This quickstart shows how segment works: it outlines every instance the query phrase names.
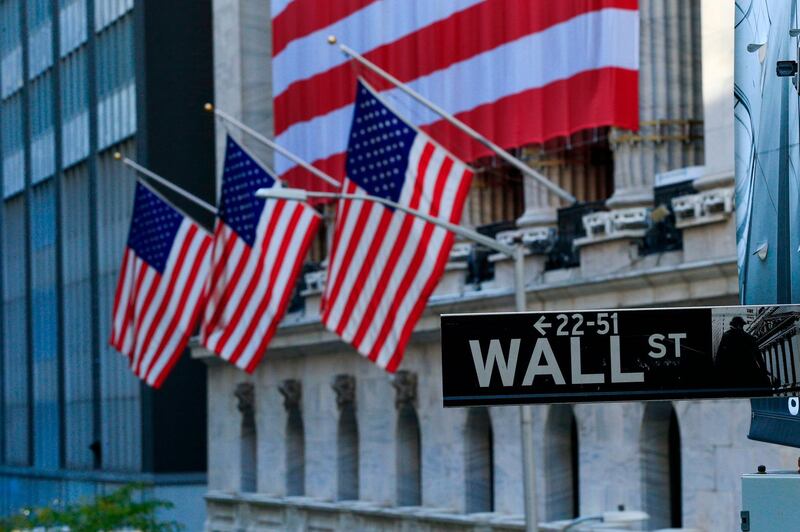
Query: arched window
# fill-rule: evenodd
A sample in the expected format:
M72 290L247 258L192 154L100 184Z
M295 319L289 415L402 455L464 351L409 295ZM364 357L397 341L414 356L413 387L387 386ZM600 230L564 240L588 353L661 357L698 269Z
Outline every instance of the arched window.
M654 529L676 527L682 526L681 442L678 418L671 403L648 403L645 409L641 434L642 475L643 479L643 509L651 516L647 526Z
M399 406L397 429L397 505L402 506L421 506L421 454L419 421L414 407L409 404Z
M577 425L572 406L568 405L555 405L550 407L545 432L545 443L546 519L550 521L573 518L579 516L579 473L578 434Z
M337 394L337 405L340 411L337 435L337 500L356 500L359 496L359 438L355 407L355 378L349 375L338 375L334 382L333 387Z
M257 436L254 412L254 388L252 383L241 383L236 386L235 395L238 400L238 409L242 415L240 433L240 492L257 492Z
M421 481L421 443L419 422L415 407L417 399L417 374L402 370L396 372L391 382L396 391L395 404L398 413L396 434L397 440L396 462L397 486L397 505L402 506L418 506L422 504Z
M337 448L338 467L337 478L337 496L339 500L354 500L359 498L359 467L358 460L359 450L358 431L355 410L351 404L341 409L338 427Z
M465 434L466 468L465 474L466 484L466 513L489 512L494 511L493 437L489 413L487 407L470 408L467 417Z
M302 413L302 390L300 381L289 379L280 384L279 389L284 398L284 406L287 414L286 431L286 494L290 496L299 496L305 494L305 451L304 428Z
M286 489L287 495L294 496L305 495L305 456L304 427L301 413L299 408L293 408L288 411L286 430L286 458L287 466Z

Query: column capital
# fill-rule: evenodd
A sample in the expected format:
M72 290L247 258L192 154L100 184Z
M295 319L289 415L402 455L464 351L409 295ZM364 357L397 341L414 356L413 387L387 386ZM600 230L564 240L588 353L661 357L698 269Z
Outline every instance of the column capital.
M254 387L253 383L249 382L239 382L234 390L234 394L237 400L237 408L243 416L253 415L255 406Z
M415 406L417 401L417 383L418 381L417 374L409 371L401 370L396 372L391 380L391 384L395 389L396 394L395 401L395 407L399 409L404 406Z
M356 399L356 387L355 378L353 375L345 374L336 375L332 383L332 387L336 395L336 399L337 407L341 410L347 406L354 404Z
M293 379L285 379L279 386L279 391L284 399L284 407L287 411L300 408L302 400L302 384L299 380Z

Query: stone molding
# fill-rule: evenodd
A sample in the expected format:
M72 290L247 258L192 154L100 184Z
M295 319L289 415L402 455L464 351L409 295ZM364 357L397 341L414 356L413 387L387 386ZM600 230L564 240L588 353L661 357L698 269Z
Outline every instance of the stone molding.
M734 188L730 187L712 189L695 194L676 197L671 200L676 219L676 227L680 229L692 226L725 221L734 211Z
M574 245L579 246L623 238L642 238L650 225L650 213L652 209L648 207L635 207L631 208L595 212L583 216L582 220L587 236L575 240Z
M236 526L256 520L259 515L268 515L272 523L276 518L281 529L301 529L290 525L312 521L325 524L328 530L375 530L382 531L397 530L398 521L402 523L401 529L421 529L433 532L445 532L456 528L470 532L515 532L524 530L524 515L496 513L461 514L443 508L412 507L398 508L388 507L366 501L327 501L309 497L278 497L257 493L246 493L234 494L210 489L205 496L208 515L207 530L226 531L240 530Z
M396 393L395 400L395 407L399 409L404 406L409 406L416 407L418 395L417 390L418 379L417 374L406 370L401 370L396 372L390 382L394 388Z
M603 299L601 303L590 303L604 307L683 304L692 299L721 296L738 299L738 273L735 252L728 255L684 262L660 264L646 260L640 261L635 268L584 277L577 269L554 270L535 283L529 283L527 297L530 310L561 307L566 308L588 307L587 297ZM446 313L506 311L513 306L513 289L510 283L493 289L432 298L415 329L415 338L419 340L424 334L439 339L440 315ZM281 324L270 345L271 356L276 358L297 357L328 353L341 347L341 338L325 328L317 316L302 322ZM231 367L221 359L199 345L196 337L190 343L193 358L202 359L211 366Z
M279 391L283 397L284 408L288 411L294 409L300 409L302 401L302 384L299 380L293 379L285 379L279 386Z
M336 401L338 409L341 410L350 405L354 405L356 398L356 385L354 375L340 374L336 375L332 383L332 387L336 394Z

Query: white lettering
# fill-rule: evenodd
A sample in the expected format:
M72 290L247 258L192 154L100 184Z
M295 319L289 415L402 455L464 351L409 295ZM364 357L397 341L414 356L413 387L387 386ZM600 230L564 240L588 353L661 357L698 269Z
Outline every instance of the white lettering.
M611 368L611 379L612 383L621 383L644 382L644 376L643 372L631 372L625 373L621 371L621 353L619 336L615 335L610 336Z
M600 373L592 374L587 373L587 374L582 373L581 367L580 338L572 337L571 339L571 380L573 384L599 384L604 383L604 374Z
M667 351L665 346L660 342L665 339L664 335L660 334L654 334L649 337L648 341L650 346L659 351L649 351L648 354L651 357L656 359L664 357Z
M524 387L532 384L536 375L550 375L558 386L565 384L565 380L560 370L549 342L546 338L539 338L536 342L525 376L522 383ZM546 365L539 365L543 354L546 361Z
M479 340L470 340L469 343L480 387L489 387L495 363L497 364L503 386L512 386L515 374L520 343L520 339L512 339L510 343L510 349L508 361L507 362L499 339L492 339L490 342L487 357L485 363L484 362Z
M680 359L681 353L681 348L680 339L686 339L686 333L672 333L667 336L671 339L675 341L675 356Z

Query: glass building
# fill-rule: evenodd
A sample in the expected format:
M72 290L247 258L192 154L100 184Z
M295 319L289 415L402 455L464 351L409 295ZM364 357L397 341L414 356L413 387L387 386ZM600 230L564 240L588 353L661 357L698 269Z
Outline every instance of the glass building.
M113 294L128 229L135 175L112 157L117 149L212 202L214 193L213 123L201 104L213 98L210 0L160 6L135 0L0 0L0 177L3 199L0 211L0 294L0 516L25 506L72 500L129 481L151 482L162 497L185 490L202 493L206 460L205 365L185 357L160 391L150 390L129 372L126 359L108 345ZM193 208L176 200L179 206L195 214ZM199 519L193 507L190 518Z

